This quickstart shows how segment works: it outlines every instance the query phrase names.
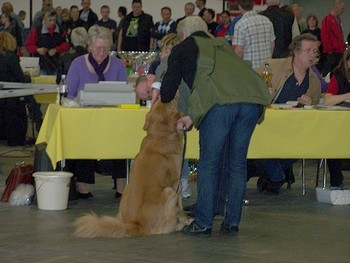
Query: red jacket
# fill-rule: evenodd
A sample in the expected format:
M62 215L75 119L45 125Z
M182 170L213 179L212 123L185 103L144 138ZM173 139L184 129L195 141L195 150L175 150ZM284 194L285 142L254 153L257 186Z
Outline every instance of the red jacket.
M321 33L321 37L323 49L323 53L328 54L333 53L337 53L341 54L345 52L346 47L344 39L343 32L341 25L341 21L339 17L339 20L340 24L338 24L337 19L330 13L322 20Z

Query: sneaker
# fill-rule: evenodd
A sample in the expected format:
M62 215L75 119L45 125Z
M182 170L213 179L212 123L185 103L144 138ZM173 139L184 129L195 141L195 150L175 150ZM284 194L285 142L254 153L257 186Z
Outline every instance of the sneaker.
M194 221L192 221L190 225L184 227L182 231L184 234L192 236L197 236L208 237L211 235L211 231L212 231L210 228L202 227L196 223L195 219Z
M181 179L181 193L183 198L189 198L191 195L191 188L190 190L188 179Z
M220 234L230 236L235 236L237 235L239 230L238 227L239 226L231 226L227 223L223 222L222 223L220 227Z

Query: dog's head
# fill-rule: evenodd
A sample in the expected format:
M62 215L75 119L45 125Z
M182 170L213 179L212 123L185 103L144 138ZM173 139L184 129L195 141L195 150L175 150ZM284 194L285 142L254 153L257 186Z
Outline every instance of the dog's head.
M181 116L177 109L178 96L169 103L163 103L159 100L152 106L150 111L147 113L145 123L143 129L147 131L147 134L151 134L170 133L177 132L176 125Z

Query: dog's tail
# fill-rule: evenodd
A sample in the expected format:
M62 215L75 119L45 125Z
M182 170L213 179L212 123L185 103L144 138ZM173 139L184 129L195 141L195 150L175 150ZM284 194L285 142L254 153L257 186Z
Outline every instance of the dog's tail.
M141 225L132 223L124 223L120 221L117 217L105 216L99 217L93 213L91 214L87 214L79 218L74 222L74 226L76 227L75 236L80 237L89 238L104 237L113 238L117 238L135 236L140 236L145 234Z

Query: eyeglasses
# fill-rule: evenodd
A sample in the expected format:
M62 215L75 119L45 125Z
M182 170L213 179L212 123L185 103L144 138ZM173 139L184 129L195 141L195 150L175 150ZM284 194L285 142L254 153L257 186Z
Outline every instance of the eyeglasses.
M109 48L107 47L94 47L92 50L94 51L106 53L107 52L109 52Z
M317 54L315 55L319 54L319 50L317 49L313 49L309 48L311 49L300 49L300 51L301 51L308 54Z

